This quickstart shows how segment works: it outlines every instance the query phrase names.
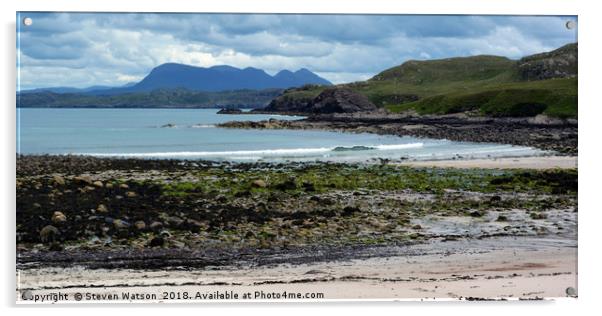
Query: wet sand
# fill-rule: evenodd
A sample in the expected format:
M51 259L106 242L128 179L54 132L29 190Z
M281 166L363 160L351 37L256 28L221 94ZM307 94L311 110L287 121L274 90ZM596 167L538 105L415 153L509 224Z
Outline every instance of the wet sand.
M285 264L250 267L227 267L186 270L152 270L60 268L41 268L21 270L18 274L19 290L27 290L36 295L60 292L73 297L74 293L115 294L122 299L122 293L155 294L158 301L180 302L194 300L163 300L163 292L186 293L192 296L220 293L237 293L240 299L247 292L252 293L251 299L280 300L284 298L269 299L271 293L323 293L323 299L480 299L530 299L566 297L566 288L577 288L577 253L576 240L562 238L505 237L479 240L462 240L421 244L394 249L398 254L385 257L375 257L341 261L329 261L295 265Z
M499 169L536 169L540 170L561 168L559 169L572 169L577 168L578 160L576 156L547 156L545 157L525 157L515 158L469 159L447 160L415 161L410 161L399 163L399 165L418 167L460 168L476 168Z

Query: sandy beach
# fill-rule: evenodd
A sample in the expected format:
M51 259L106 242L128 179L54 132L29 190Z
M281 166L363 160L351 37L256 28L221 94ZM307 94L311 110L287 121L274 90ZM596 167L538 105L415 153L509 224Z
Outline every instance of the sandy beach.
M18 294L28 290L28 295L41 295L58 292L67 294L72 302L75 293L83 294L84 302L96 302L92 295L115 295L123 300L123 293L136 293L153 301L179 302L192 300L211 301L205 295L220 293L237 293L242 300L244 293L253 293L249 300L283 300L281 293L298 293L304 298L308 295L307 299L472 299L486 298L493 299L530 299L566 297L567 288L577 289L577 255L576 240L553 238L495 238L486 240L463 240L417 245L396 249L397 254L389 257L377 257L353 260L317 262L297 265L285 264L243 268L239 267L226 267L191 270L157 270L101 269L89 270L77 267L59 268L26 269L18 272ZM192 296L188 299L165 298L163 292Z
M445 160L417 161L410 161L399 163L399 165L418 167L460 168L476 168L499 169L536 169L540 170L561 168L559 169L572 169L577 168L578 160L576 156L546 156L544 157L525 157L515 158L469 159Z

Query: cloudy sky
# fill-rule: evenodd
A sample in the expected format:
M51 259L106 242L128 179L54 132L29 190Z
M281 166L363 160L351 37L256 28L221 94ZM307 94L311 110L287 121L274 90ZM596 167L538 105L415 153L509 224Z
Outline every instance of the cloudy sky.
M241 68L248 67L262 68L272 75L282 69L296 70L304 66L336 84L367 79L381 71L410 59L427 59L484 54L501 55L516 59L529 54L551 50L567 43L577 41L577 29L566 29L566 22L576 17L526 16L473 16L333 15L248 15L218 14L157 14L21 13L18 17L17 54L21 89L57 86L84 87L95 85L121 85L142 79L154 67L166 62L176 62L205 67L226 64ZM26 26L20 22L26 17L32 18L32 25Z

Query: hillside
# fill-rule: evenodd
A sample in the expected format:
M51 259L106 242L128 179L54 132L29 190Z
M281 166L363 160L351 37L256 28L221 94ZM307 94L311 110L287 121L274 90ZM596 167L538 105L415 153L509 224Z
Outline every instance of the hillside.
M475 114L494 116L531 116L543 113L557 117L577 117L577 44L569 44L551 52L533 55L517 60L496 56L482 56L463 57L424 61L409 61L399 66L388 69L365 81L342 85L364 95L376 105L394 112L413 110L421 114L444 114L471 111ZM310 86L301 88L287 90L270 104L269 109L280 111L288 111L288 105L294 104L297 108L309 103L326 88L318 86Z

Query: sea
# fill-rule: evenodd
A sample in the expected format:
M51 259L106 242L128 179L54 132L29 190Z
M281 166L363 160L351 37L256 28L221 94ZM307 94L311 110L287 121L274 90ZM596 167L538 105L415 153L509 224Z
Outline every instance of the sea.
M236 120L249 120L256 121L274 118L282 120L295 120L304 118L298 116L242 114L232 115L217 114L218 109L103 109L49 108L17 108L17 154L67 154L103 157L130 157L154 159L198 159L224 161L311 161L366 162L384 159L399 160L428 160L470 158L535 156L546 155L545 151L527 147L502 144L462 142L399 136L307 130L265 130L218 128L215 124Z

